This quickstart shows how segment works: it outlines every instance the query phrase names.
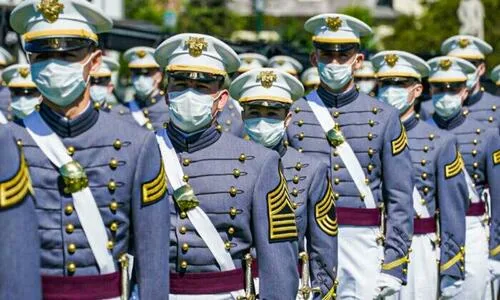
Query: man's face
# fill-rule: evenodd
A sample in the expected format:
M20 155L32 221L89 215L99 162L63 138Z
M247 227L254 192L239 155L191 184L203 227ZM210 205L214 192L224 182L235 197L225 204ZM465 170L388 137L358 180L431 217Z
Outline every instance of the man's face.
M318 49L314 51L311 57L311 63L317 67L318 63L329 64L338 64L342 65L347 64L353 64L353 70L356 70L360 68L363 61L364 56L358 52L358 48L353 48L346 51L333 51Z
M90 80L91 86L102 86L107 88L108 92L108 94L112 94L114 89L114 86L112 82L111 77L91 77L91 82Z
M153 86L155 89L159 88L163 78L162 73L159 68L134 68L130 70L131 72L131 76L132 80L138 79L140 76L144 76L153 78L154 81Z

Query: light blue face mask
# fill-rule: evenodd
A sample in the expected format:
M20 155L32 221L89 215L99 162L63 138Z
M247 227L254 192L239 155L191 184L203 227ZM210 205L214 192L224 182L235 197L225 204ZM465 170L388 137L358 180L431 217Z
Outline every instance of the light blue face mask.
M345 87L352 79L352 66L354 62L350 64L332 64L334 63L325 64L318 61L318 71L322 82L324 83L333 90L339 90Z
M432 95L432 99L435 111L438 115L445 119L449 119L455 115L459 112L462 106L462 100L459 94L441 93L437 93L439 94Z
M170 120L179 128L188 133L194 132L208 125L212 122L212 109L215 99L210 95L201 93L191 88L178 92L168 92L169 104L169 112Z
M132 78L132 82L136 95L139 99L140 100L144 100L148 98L153 92L155 88L154 85L154 79L150 76L142 75L138 75L140 76L135 76Z
M285 133L285 128L283 120L274 119L270 118L252 118L244 120L244 128L246 132L249 136L251 140L264 146L268 148L272 148L278 144L283 138Z
M63 60L55 59L50 59L34 63L31 66L32 79L36 84L39 91L51 102L61 107L66 107L70 105L83 94L87 86L90 76L86 79L83 78L84 67L89 63L92 58L92 56L83 64L77 63L71 63Z
M90 96L92 100L93 101L102 105L103 104L105 103L108 98L108 88L107 86L97 85L92 85L90 89Z
M398 109L401 114L407 111L410 107L412 103L408 103L409 93L407 89L403 87L389 86L384 86L380 88L378 96L378 100L382 102L386 103Z
M374 80L361 80L356 83L358 85L359 89L359 91L366 94L370 94L374 89L376 84L376 81Z
M467 77L466 86L468 90L473 90L476 85L478 81L478 77L477 70L476 72L469 74L467 74Z
M35 107L40 103L40 97L36 96L37 97L29 96L12 96L11 105L12 109L14 113L17 118L22 119L26 117L28 115L35 111Z

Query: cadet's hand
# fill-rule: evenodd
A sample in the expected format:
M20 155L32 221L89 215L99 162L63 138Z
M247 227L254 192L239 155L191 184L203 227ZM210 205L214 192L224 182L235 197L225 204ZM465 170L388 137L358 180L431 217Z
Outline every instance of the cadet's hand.
M442 300L446 299L450 299L454 297L460 293L462 289L463 281L448 275L444 275L441 281L440 287L441 293L440 299Z
M383 273L381 273L379 278L377 281L377 286L374 299L382 299L385 297L390 296L396 293L401 289L402 281L399 279L393 276Z
M489 266L490 276L490 280L494 280L500 277L500 261L495 260L493 259L489 259Z

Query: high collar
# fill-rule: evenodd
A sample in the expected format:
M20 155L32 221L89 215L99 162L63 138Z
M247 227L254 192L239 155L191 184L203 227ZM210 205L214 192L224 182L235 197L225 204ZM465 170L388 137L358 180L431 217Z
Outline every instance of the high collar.
M436 113L433 114L433 119L439 128L447 130L450 130L455 128L459 126L465 122L466 117L461 110L454 116L449 119L446 120L444 119Z
M160 92L156 92L155 96L151 97L149 97L145 100L140 100L137 98L136 97L136 101L139 107L142 108L149 107L156 104L160 102L164 96L164 94Z
M277 145L272 148L274 151L278 152L278 153L282 158L286 153L287 149L286 140L287 142L286 134L283 139L279 142L278 143Z
M180 129L175 126L171 121L167 127L168 135L174 147L177 152L186 152L190 153L198 151L207 147L213 144L220 138L221 134L219 130L217 130L217 124L213 124L207 128L194 133L189 134L184 132Z
M479 91L473 95L471 95L465 100L463 105L466 106L471 106L475 104L480 101L484 93L484 92L480 90L481 91Z
M56 134L61 137L74 137L79 135L85 132L93 126L97 121L99 117L98 110L94 109L93 105L89 105L83 112L74 119L69 119L55 112L46 105L43 102L40 106L40 114L43 119Z
M406 131L410 131L412 129L416 127L419 121L419 120L414 112L408 119L403 122L404 128L405 126Z
M332 92L328 91L324 88L320 86L317 91L319 96L327 107L333 107L338 108L346 105L352 102L357 98L359 94L358 90L354 87L344 93L336 94Z

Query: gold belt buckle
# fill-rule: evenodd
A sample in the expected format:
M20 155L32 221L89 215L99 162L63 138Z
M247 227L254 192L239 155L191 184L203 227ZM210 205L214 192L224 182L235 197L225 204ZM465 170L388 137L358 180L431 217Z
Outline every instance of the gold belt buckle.
M196 196L191 186L187 184L175 190L173 196L174 199L182 212L186 212L199 206L199 201Z
M84 169L77 161L74 160L62 166L59 170L61 176L62 176L64 184L64 193L69 194L75 193L84 189L88 187L89 180L88 179Z
M334 127L328 131L326 135L327 139L331 145L335 147L339 146L345 142L345 139L340 129L340 127L338 123L336 123Z

